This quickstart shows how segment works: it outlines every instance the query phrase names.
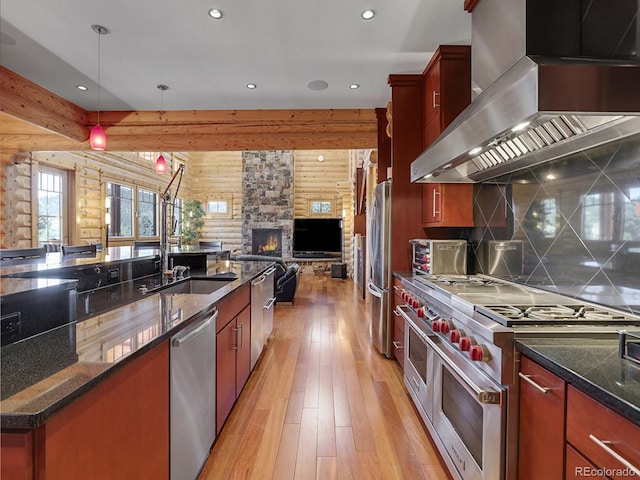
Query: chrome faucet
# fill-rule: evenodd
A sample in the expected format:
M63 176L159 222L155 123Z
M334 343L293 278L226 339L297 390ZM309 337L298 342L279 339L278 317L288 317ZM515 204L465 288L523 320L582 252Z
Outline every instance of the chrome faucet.
M177 194L179 189L185 167L182 164L174 174L165 190L161 196L161 220L160 224L161 232L160 241L161 263L161 269L163 276L172 276L175 281L176 277L174 271L169 269L169 220L168 209L175 201L171 203L171 196L170 189L178 174L180 174L180 178L175 192L174 199L177 198ZM180 278L182 278L183 270Z
M190 268L185 266L177 265L176 267L175 265L171 271L172 277L174 281L179 280L184 278L184 272L188 270Z

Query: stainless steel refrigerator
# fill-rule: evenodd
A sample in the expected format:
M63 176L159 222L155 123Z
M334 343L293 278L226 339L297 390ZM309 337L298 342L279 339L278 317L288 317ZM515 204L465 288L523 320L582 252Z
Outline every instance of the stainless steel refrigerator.
M373 344L380 353L388 357L390 357L392 332L390 304L390 292L392 284L391 257L391 181L387 180L377 185L372 206L368 214L367 237L367 246L370 262L370 273L367 288L371 295L370 302L370 337Z

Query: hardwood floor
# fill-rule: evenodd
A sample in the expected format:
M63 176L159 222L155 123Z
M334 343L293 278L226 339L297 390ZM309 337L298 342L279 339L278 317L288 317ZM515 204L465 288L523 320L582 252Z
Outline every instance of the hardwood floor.
M352 280L331 279L328 275L303 274L292 306L278 305L275 310L273 332L264 352L225 425L198 480L233 479L371 479L424 479L435 480L448 478L405 389L399 364L384 358L368 342L368 304L361 300Z

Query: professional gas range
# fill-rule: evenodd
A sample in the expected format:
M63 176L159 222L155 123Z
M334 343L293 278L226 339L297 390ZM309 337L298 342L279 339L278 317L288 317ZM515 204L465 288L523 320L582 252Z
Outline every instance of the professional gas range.
M639 330L640 317L599 305L483 275L416 275L403 279L402 297L406 305L397 307L396 313L405 319L405 384L454 478L465 479L512 479L517 477L517 445L519 356L515 349L515 339L524 337L569 335L582 337L591 335L617 337L619 331L624 329Z

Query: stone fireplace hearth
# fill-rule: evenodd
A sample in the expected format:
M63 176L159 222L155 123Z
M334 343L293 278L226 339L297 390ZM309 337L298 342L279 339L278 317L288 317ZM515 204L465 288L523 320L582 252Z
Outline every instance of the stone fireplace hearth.
M254 228L252 231L252 249L251 253L255 255L263 255L277 257L282 257L282 229L278 228Z

